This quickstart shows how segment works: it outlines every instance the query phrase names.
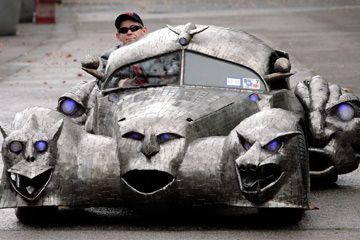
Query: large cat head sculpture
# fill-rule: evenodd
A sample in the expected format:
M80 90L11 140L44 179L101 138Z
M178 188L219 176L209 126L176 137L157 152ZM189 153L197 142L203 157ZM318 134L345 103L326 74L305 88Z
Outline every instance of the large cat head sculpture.
M299 169L302 161L299 146L299 140L298 136L303 136L299 126L299 118L295 115L287 111L280 109L271 109L269 110L264 110L249 117L242 121L230 134L224 147L227 148L226 158L235 164L236 171L238 178L240 189L245 198L254 203L262 203L272 199L289 180L294 173Z
M10 132L4 128L0 127L4 140L2 148L2 152L4 164L4 172L11 186L20 196L29 201L33 201L37 200L48 184L52 176L54 168L56 164L57 154L57 141L61 133L63 124L63 120L60 120L48 128L40 128L37 119L36 115L30 115L25 124L21 127Z

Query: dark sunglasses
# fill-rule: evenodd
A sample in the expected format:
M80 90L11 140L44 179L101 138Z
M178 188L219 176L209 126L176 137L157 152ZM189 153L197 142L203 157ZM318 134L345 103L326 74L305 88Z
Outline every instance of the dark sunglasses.
M137 25L133 25L128 28L126 27L122 27L118 29L118 32L124 34L126 34L128 31L129 29L131 32L135 32L143 28L142 26Z

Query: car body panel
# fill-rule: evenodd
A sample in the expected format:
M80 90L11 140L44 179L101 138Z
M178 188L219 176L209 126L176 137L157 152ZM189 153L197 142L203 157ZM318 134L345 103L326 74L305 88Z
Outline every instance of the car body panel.
M289 208L308 209L309 177L306 140L305 113L301 103L289 89L273 90L264 79L274 72L274 50L260 40L244 32L213 26L185 26L169 27L153 32L133 44L119 48L110 56L104 78L83 84L60 97L57 110L35 108L24 110L15 117L11 131L1 130L5 138L2 154L5 165L0 192L0 207L49 206L142 207L218 206L264 208ZM176 52L181 53L179 79L176 84L162 85L150 85L108 88L110 82L122 68L135 65ZM29 166L46 155L38 150L30 162L25 153L30 149L23 149L14 143L21 142L15 138L25 135L29 138L21 141L31 142L36 134L49 135L53 128L59 133L49 149L49 161L44 161L44 167L51 170L51 177L36 181L20 174L12 176L12 167L23 161L28 162L20 166ZM217 73L216 65L224 71L207 82L207 67ZM267 141L282 145L277 149L269 151ZM188 32L187 44L179 44L179 38ZM243 138L249 138L251 142L248 150L243 143ZM245 80L249 80L250 87L241 87ZM39 194L31 198L34 188ZM244 77L233 76L233 70ZM25 196L19 195L16 190L24 192ZM203 68L196 68L207 61ZM25 132L35 132L28 136ZM69 99L68 105L62 105ZM258 166L252 162L261 162ZM42 172L36 171L40 177Z

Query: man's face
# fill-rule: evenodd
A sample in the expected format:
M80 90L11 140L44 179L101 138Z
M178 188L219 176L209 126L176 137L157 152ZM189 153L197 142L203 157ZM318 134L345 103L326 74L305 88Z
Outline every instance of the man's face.
M146 34L147 32L147 28L142 26L141 25L141 24L131 20L126 20L122 22L121 23L119 29L127 29L127 32L117 32L116 35L117 39L125 45L129 44L136 41ZM137 28L133 26L139 26L142 27L135 31L134 32L130 30L133 27L136 29Z

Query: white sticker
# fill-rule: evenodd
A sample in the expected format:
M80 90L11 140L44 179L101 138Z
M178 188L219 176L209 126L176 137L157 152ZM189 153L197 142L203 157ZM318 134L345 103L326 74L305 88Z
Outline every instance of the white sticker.
M241 85L241 79L235 78L233 78L227 77L227 86L236 86L240 87Z
M259 79L253 79L247 78L243 78L242 80L242 84L243 88L250 89L259 89L261 88L260 81Z

